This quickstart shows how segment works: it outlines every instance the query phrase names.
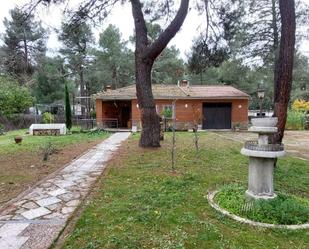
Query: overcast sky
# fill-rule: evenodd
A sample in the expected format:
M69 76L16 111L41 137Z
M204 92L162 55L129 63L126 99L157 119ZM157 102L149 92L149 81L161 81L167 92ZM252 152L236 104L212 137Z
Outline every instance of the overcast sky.
M181 29L173 39L169 45L176 45L179 49L183 58L185 58L185 54L188 53L192 44L192 39L198 35L202 28L200 23L205 23L204 16L198 16L194 10L191 10L188 15ZM111 23L119 27L124 39L128 39L133 33L133 29L134 25L130 5L127 4L122 6L118 5L113 11L111 15L105 20L103 25L99 28L94 28L94 34L98 40L99 33ZM38 12L39 17L43 23L43 27L51 29L55 28L59 28L61 23L62 17L63 6L52 5L47 8L40 8ZM23 5L28 0L1 0L0 17L0 33L4 33L3 21L5 17L9 17L9 10L17 6ZM59 49L61 45L57 39L57 34L54 32L50 32L47 44L49 50L49 54L51 54ZM300 49L309 56L309 41L303 43ZM70 0L71 6L82 0ZM302 0L306 2L309 4L309 0Z

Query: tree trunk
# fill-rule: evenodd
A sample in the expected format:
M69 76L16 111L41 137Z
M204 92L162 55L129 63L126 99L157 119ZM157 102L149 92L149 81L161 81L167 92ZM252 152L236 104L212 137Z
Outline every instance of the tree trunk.
M86 112L86 108L87 104L86 103L86 99L84 97L86 96L85 92L86 94L85 86L84 77L84 73L82 65L80 65L79 68L80 87L80 91L81 99L80 104L81 102L81 112L82 116L86 117L85 116Z
M112 75L113 89L117 89L118 87L117 71L117 67L118 66L114 65L112 67Z
M141 58L136 53L136 83L137 97L141 115L142 130L140 142L139 143L141 147L160 147L160 125L159 116L157 115L151 87L151 70L153 62L150 60L146 61Z
M165 30L160 35L152 44L148 39L146 24L142 10L142 3L138 0L131 0L132 10L134 21L136 38L135 51L135 62L136 70L135 68L136 84L137 98L141 113L142 131L139 145L142 147L160 147L160 126L159 117L156 112L155 104L152 92L151 83L151 72L153 64L155 60L179 30L183 23L187 14L189 2L189 0L181 0L180 7L175 17Z
M290 94L292 85L292 79L293 67L295 39L295 5L294 0L280 0L279 3L281 19L281 32L280 47L276 73L275 79L276 79L274 90L274 116L278 117L278 132L274 135L273 140L274 143L281 143L284 135L285 125L287 117L287 111L290 98Z
M272 20L273 38L273 58L274 63L273 67L274 77L274 89L276 89L275 85L277 81L277 80L278 72L277 74L279 59L278 61L279 55L279 37L278 26L277 13L276 4L276 0L272 0Z

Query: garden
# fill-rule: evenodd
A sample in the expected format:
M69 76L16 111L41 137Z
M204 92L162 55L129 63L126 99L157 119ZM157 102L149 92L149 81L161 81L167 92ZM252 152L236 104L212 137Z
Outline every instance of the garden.
M59 243L65 248L290 248L308 248L309 240L309 230L299 230L273 229L252 226L243 224L228 218L211 207L206 199L209 191L217 189L224 189L216 198L225 207L233 211L233 203L238 202L244 203L241 209L237 208L234 212L242 216L246 216L256 221L279 223L277 222L300 224L308 221L309 213L309 189L308 180L309 176L308 161L295 158L288 156L278 161L275 171L275 191L279 193L280 206L270 202L267 212L261 212L261 205L247 210L243 198L244 192L247 187L248 158L239 153L243 143L223 138L215 133L207 132L199 133L199 151L197 152L194 145L195 141L193 133L186 133L176 132L176 154L175 169L172 170L171 154L172 148L172 133L165 133L165 138L160 149L143 149L138 146L139 134L134 134L122 147L119 154L110 163L104 174L96 185L93 192L85 203L85 207L79 219L73 222ZM286 194L300 201L296 204L287 199ZM268 211L274 212L272 216Z

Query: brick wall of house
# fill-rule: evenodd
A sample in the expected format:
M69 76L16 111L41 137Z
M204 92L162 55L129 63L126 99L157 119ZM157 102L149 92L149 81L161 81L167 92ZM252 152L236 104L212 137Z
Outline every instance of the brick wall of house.
M241 124L242 126L246 126L248 122L248 100L244 99L236 99L234 100L209 100L205 101L201 100L177 100L176 103L175 114L176 112L176 121L180 126L188 123L190 127L192 126L194 121L201 124L202 120L203 110L203 103L232 103L232 127L237 124ZM102 128L102 120L106 118L118 118L119 114L116 107L112 101L106 102L101 101L103 100L96 100L96 105L97 125ZM139 109L137 105L137 100L132 100L131 104L132 112L132 124L137 126L140 122L140 113ZM164 105L172 105L173 100L156 100L156 106L158 113L161 113Z
M102 120L103 114L102 109L103 105L102 104L102 100L97 99L96 102L96 117L97 125L98 127L102 127Z
M105 122L105 124L109 123L110 125L122 126L121 113L121 108L126 105L126 106L130 105L130 101L120 101L122 102L114 101L108 101L96 100L96 114L97 126L99 127L103 127L103 122ZM118 120L118 124L116 125L116 121L113 120Z
M248 100L244 99L235 99L233 100L177 100L176 103L175 114L176 112L176 121L180 124L187 123L192 124L194 120L201 124L202 120L203 110L203 103L232 103L232 127L237 124L246 127L248 123ZM136 124L140 123L140 113L139 109L137 105L137 100L132 100L132 123ZM157 108L157 110L160 114L164 105L172 105L173 100L157 100L155 101Z

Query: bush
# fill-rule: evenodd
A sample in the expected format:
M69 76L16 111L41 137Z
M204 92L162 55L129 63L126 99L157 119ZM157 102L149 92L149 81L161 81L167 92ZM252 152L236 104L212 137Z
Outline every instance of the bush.
M33 98L32 98L28 89L24 87L19 86L17 82L12 79L8 77L2 76L0 76L0 115L7 116L14 114L21 113L25 112L32 104L33 102Z
M92 119L96 119L96 111L95 110L91 110L90 112L90 116Z
M305 111L303 112L309 111L309 101L307 101L300 99L298 99L294 101L292 105L292 110L295 111Z
M47 161L50 155L57 153L58 151L54 145L53 146L52 142L48 141L46 145L42 147L43 159L43 161Z
M53 123L55 119L54 115L49 112L45 112L42 116L42 122L45 124L49 123Z
M166 107L162 110L161 115L164 116L166 118L172 118L173 114L173 111L171 107Z
M305 119L306 117L304 112L299 111L295 111L289 110L288 113L286 125L286 129L295 130L303 130L305 126Z

